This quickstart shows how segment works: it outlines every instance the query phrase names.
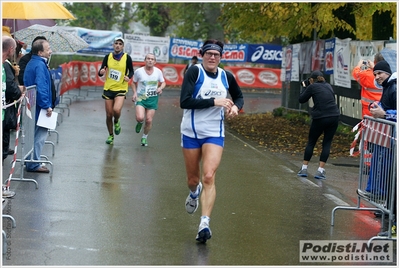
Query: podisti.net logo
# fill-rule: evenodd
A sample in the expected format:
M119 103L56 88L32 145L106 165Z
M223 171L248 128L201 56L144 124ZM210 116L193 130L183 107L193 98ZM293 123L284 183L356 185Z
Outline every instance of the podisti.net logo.
M299 254L300 262L324 263L328 262L331 263L336 262L355 263L353 262L362 263L360 262L369 263L390 263L394 262L393 249L393 241L387 240L373 240L369 244L367 240L300 240L300 247Z

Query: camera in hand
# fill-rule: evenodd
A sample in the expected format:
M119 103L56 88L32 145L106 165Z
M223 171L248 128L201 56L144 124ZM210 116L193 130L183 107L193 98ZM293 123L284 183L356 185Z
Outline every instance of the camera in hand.
M368 68L367 63L367 61L363 61L361 68L361 70L364 70Z
M301 84L302 86L306 88L307 87L311 84L310 83L309 78L307 79L302 81Z

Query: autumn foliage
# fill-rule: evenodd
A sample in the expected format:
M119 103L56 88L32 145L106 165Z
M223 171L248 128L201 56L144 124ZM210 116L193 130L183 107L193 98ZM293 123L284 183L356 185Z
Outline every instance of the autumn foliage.
M306 115L274 116L272 112L257 114L240 114L236 117L226 121L226 127L244 137L254 142L261 148L267 148L270 152L287 153L294 155L302 155L307 142L308 134L310 126L310 118ZM350 133L350 127L343 128L341 124L332 142L330 158L341 157L349 157L349 150L355 134ZM323 136L321 136L314 150L314 157L319 156L321 151L321 143ZM346 133L342 133L344 128Z

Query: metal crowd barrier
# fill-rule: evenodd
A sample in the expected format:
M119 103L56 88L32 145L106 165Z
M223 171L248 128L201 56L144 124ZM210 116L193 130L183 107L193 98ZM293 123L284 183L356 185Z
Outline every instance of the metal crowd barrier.
M17 159L14 161L22 163L21 164L20 178L11 177L10 180L13 181L17 181L34 182L38 189L38 184L36 180L27 178L24 178L24 167L25 163L29 162L44 163L51 165L50 174L51 175L53 171L53 163L49 161L47 156L41 155L41 160L33 160L34 138L35 128L36 124L35 120L36 106L36 86L30 86L26 88L25 97L22 102L21 113L21 122L20 126L21 136L21 159ZM30 116L27 115L30 114Z
M335 212L339 209L369 211L379 211L382 213L381 222L381 226L384 227L385 214L387 214L389 219L387 236L374 236L370 238L369 242L375 239L381 239L396 240L396 237L392 237L392 224L396 216L396 193L397 177L396 169L397 165L396 160L396 122L365 116L362 122L362 135L361 142L359 146L360 154L359 182L357 191L358 199L356 207L340 206L335 207L332 211L332 216L331 225L334 225L334 218ZM365 201L368 205L361 206L361 201Z

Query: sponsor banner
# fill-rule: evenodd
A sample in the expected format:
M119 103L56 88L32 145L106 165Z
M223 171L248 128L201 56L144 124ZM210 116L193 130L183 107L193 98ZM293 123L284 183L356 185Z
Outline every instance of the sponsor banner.
M310 41L308 42L300 43L299 65L301 74L309 74L313 71L311 70L312 58L312 52L315 41Z
M236 67L226 66L224 70L231 72L235 77L239 86L243 88L253 87L254 88L282 89L282 82L280 78L281 74L281 69L263 68L250 68Z
M169 60L169 51L170 37L162 37L148 36L132 34L125 34L124 37L125 42L124 51L130 55L133 61L143 61L147 53L152 53L156 56L156 61L160 63L167 63Z
M102 61L93 62L74 61L60 65L62 69L62 74L60 90L60 96L69 90L84 87L102 87L104 84L106 75L99 77L98 72L101 66ZM254 88L277 89L282 89L281 73L281 69L265 68L253 68L233 67L225 67L225 70L231 72L235 77L239 86L243 88ZM185 64L169 64L157 63L156 67L162 70L167 86L181 86L183 81L184 75ZM144 62L133 62L134 69L144 66ZM132 80L128 83L131 84Z
M335 42L335 38L333 38L331 39L325 40L324 49L324 59L325 57L324 66L324 74L329 75L333 74L334 72L334 56Z
M113 52L113 42L116 37L122 37L122 32L109 31L101 30L94 30L78 27L58 26L63 30L74 33L86 41L89 45L89 47L78 51L77 54L101 55L105 55ZM70 53L73 54L75 53Z
M300 54L301 45L299 44L294 44L293 47L292 57L291 75L291 80L289 81L300 81L300 63L299 58L300 58L299 54Z
M170 38L170 48L169 52L171 58L177 58L186 60L190 60L194 56L198 57L201 62L202 58L200 54L200 50L203 45L202 41L191 40L187 39L175 38ZM246 62L247 58L247 44L225 44L223 48L223 53L222 57L221 62L225 63L228 62Z
M62 69L61 87L60 91L60 95L64 94L68 90L79 88L86 86L103 86L105 81L105 74L102 78L98 76L98 72L101 66L102 61L94 62L73 61L61 65Z
M246 62L256 63L269 64L274 64L280 66L281 66L282 60L282 46L278 45L265 44L261 45L257 44L249 44L248 47L248 57L246 58Z
M312 64L311 69L312 71L317 70L324 71L324 63L323 65L324 59L324 52L325 40L317 40L314 45L312 49Z
M347 88L351 88L351 82L350 67L349 69L350 63L350 46L349 44L351 39L349 38L343 39L335 38L334 61L334 85L343 87Z
M286 49L288 48L284 47L282 49L282 54L281 71L281 75L280 77L281 81L286 81Z
M383 263L387 264L395 261L393 254L393 241L381 240L374 240L370 243L366 240L300 240L299 259L300 262L325 263L333 263L337 262L344 263Z
M178 58L186 60L189 60L194 56L200 57L199 52L200 48L202 47L203 43L202 41L193 40L178 38L170 38L169 53L171 58Z
M293 45L290 45L286 47L285 54L285 82L290 82L291 80L292 63L293 57Z
M246 62L247 58L247 49L248 45L244 44L225 44L223 48L223 55L221 61L222 63L231 62L240 62L242 63Z

